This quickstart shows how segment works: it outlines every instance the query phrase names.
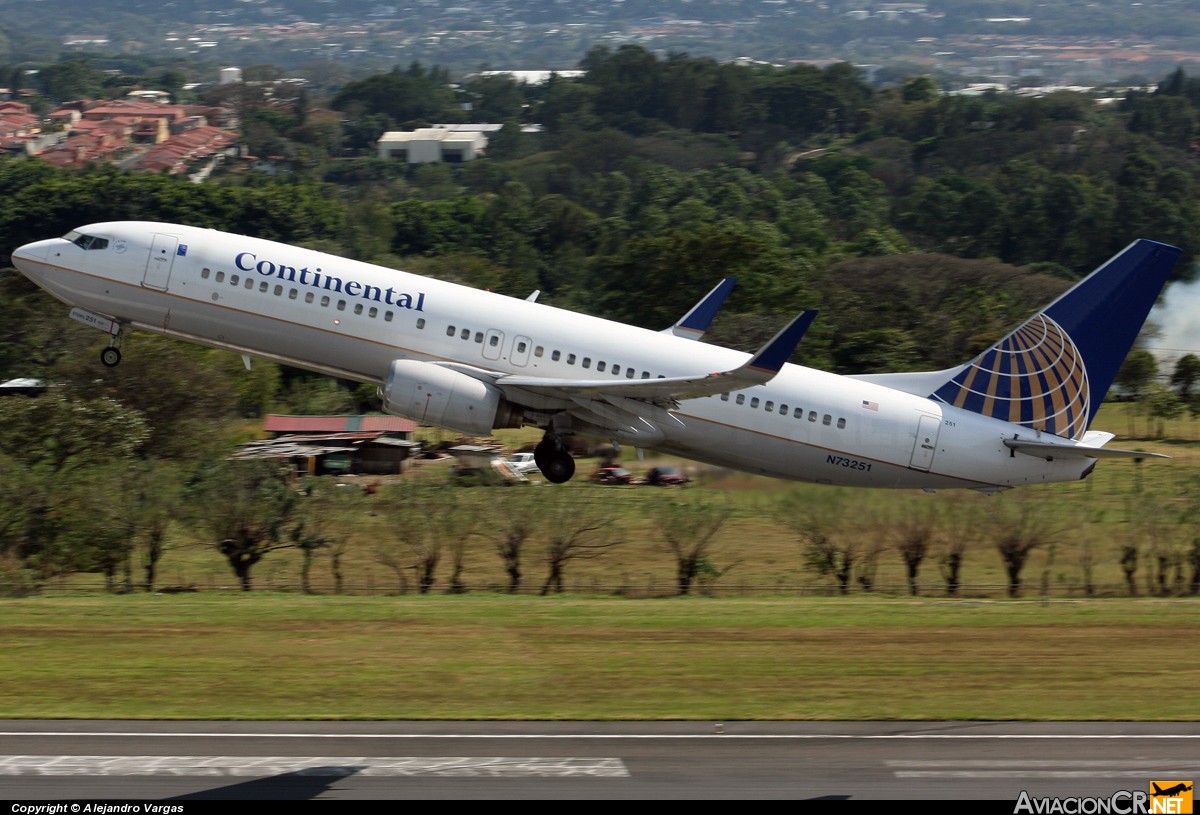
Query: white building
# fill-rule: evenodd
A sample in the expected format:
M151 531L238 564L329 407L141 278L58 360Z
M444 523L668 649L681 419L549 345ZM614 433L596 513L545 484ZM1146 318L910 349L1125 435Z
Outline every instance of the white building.
M410 131L396 131L384 133L377 143L378 157L413 164L441 161L459 163L476 159L485 151L488 140L484 132L476 129L480 125L462 125L426 128Z

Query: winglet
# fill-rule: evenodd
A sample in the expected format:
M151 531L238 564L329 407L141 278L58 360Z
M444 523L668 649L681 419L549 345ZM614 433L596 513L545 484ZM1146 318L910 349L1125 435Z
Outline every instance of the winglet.
M737 282L736 276L723 279L674 325L660 332L695 340L702 338Z
M752 357L741 369L744 370L767 374L769 379L779 372L792 354L818 314L818 310L810 309L802 312L783 328Z

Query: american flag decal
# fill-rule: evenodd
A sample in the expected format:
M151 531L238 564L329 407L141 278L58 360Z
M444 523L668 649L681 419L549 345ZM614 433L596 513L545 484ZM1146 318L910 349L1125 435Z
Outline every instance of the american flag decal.
M187 252L187 244L180 244L177 248L177 256L186 256Z
M862 407L867 410L878 411L879 407L878 403L872 401L862 400Z

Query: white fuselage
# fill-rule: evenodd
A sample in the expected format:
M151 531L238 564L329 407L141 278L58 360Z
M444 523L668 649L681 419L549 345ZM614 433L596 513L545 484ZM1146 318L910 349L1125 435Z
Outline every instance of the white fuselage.
M87 233L108 239L106 248L90 251L60 238L28 245L13 256L21 271L64 302L139 328L345 378L381 383L396 358L453 364L506 374L595 381L684 376L730 370L749 358L745 353L274 242L186 226L121 221L86 227ZM1047 460L1011 452L1002 441L1034 431L880 385L789 364L767 384L683 402L669 412L641 402L651 434L634 427L605 405L561 404L530 393L525 404L533 411L577 410L587 416L587 431L739 470L817 483L885 487L967 487L987 489L1082 478L1095 462L1086 458Z

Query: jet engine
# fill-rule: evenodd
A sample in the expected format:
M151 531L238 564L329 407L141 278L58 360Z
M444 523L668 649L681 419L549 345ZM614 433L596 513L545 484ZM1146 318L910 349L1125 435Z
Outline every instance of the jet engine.
M495 386L458 371L429 363L411 360L393 360L381 394L384 411L422 423L449 428L473 435L487 435L496 427L520 427L523 418L521 408L508 401Z

